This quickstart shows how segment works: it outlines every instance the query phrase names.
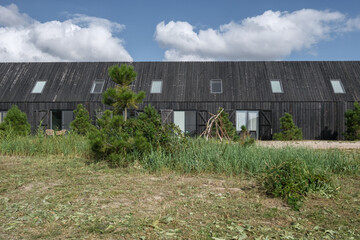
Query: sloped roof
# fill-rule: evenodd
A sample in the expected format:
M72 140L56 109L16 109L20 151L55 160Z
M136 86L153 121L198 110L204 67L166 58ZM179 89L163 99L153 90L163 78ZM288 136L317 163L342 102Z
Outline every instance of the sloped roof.
M349 101L360 100L360 61L314 62L295 62L287 61L285 62L138 62L126 63L133 65L138 74L134 89L136 91L142 90L146 91L146 101L176 101L180 102L187 101L191 102L212 101ZM105 79L104 89L115 85L108 77L107 69L114 64L123 64L119 62L60 62L58 63L0 63L0 102L36 102L101 101L101 94L90 94L94 79ZM219 94L210 93L210 79L222 79L223 93ZM163 88L161 94L150 94L151 81L156 79L163 79ZM330 83L330 79L341 79L346 94L335 94ZM272 93L270 79L280 79L283 86L284 93ZM32 94L31 91L36 81L47 80L45 87L41 94Z

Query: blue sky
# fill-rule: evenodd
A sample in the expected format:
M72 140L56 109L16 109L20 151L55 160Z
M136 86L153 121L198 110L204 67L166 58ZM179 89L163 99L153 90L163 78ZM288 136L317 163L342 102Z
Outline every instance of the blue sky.
M116 1L112 0L97 1L91 0L52 0L12 1L0 0L0 61L134 61L221 60L360 60L360 1L354 0L332 1L309 1L231 0L218 1L204 0L181 1L169 0L141 0Z

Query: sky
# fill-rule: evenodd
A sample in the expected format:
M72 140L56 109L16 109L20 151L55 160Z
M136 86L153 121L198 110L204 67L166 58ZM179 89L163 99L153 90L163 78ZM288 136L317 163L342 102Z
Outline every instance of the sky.
M0 62L73 61L278 61L315 61L360 60L360 0L304 0L300 1L278 0L181 0L105 0L101 1L89 0L11 0L0 0Z

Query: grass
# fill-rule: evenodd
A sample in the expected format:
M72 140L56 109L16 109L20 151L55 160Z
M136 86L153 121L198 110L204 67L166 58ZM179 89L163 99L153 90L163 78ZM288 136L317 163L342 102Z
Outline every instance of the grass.
M217 173L177 174L173 172L157 174L150 173L139 165L127 169L109 168L105 163L89 164L87 159L79 157L68 157L60 155L42 156L0 156L0 239L175 239L246 239L338 239L360 239L360 179L359 175L336 175L334 179L340 188L336 196L331 198L317 194L310 194L299 212L291 210L282 200L268 197L264 190L254 178L247 175L231 176Z
M159 150L152 152L125 169L109 167L106 162L94 163L90 157L88 140L84 137L70 134L65 136L46 137L40 134L36 136L4 138L0 140L0 239L142 239L324 239L360 239L360 169L360 151L315 150L296 148L273 149L253 146L245 147L232 143L207 142L201 139L189 140L181 151L168 155ZM264 172L289 159L303 162L312 172L327 173L334 182L338 192L331 194L325 191L316 194L312 192L308 194L300 211L294 211L280 199L272 198L267 195L261 180Z

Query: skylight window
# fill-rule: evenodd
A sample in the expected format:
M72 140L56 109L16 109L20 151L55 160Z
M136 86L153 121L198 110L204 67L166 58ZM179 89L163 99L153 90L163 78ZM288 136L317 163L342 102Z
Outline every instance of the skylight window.
M280 80L270 80L271 84L272 92L275 93L283 93L283 88Z
M34 87L33 88L31 93L42 93L43 90L46 83L46 81L37 81Z
M211 93L222 93L222 80L220 79L214 79L210 81L210 87Z
M345 93L345 91L343 86L341 80L337 79L332 79L334 80L330 80L334 91L334 93Z
M91 93L97 94L98 93L102 93L103 88L104 84L104 80L94 80L93 85L91 91Z
M150 94L151 93L162 93L162 80L153 80L151 86Z

